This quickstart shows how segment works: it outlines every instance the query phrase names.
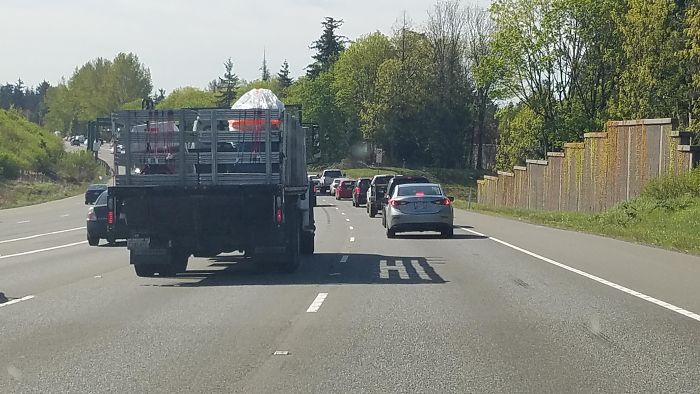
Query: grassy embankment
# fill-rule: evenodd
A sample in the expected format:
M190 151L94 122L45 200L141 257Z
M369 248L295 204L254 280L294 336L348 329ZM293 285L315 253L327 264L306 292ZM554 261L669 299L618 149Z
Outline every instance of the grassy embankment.
M17 111L0 109L0 209L34 204L77 195L85 191L86 184L100 176L101 168L87 152L65 153L62 140L46 130L27 120Z
M472 204L472 208L478 212L516 219L532 223L611 237L700 255L700 168L686 175L662 177L651 181L646 187L640 197L621 203L610 209L600 213L558 212L537 211L522 209L486 207ZM382 173L400 173L408 175L425 175L430 179L443 184L448 194L456 197L455 206L464 209L468 207L469 190L472 189L472 201L476 201L475 173L463 170L425 169L419 170L396 168L361 168L345 170L349 177L370 176Z

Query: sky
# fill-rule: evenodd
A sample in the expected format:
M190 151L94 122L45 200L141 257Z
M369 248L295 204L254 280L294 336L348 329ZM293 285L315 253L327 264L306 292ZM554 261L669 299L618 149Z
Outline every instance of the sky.
M55 86L64 76L68 80L76 67L98 57L113 58L118 52L134 52L151 71L154 87L169 91L182 86L206 87L209 81L223 74L223 62L230 57L234 63L234 70L242 79L253 80L259 78L262 59L265 51L269 68L274 75L286 58L293 76L302 75L314 52L307 47L321 35L321 22L326 15L345 20L339 33L351 39L376 31L388 34L405 11L417 28L426 21L428 10L435 4L434 0L125 0L0 0L0 83L13 82L20 78L28 85L35 86L45 79ZM461 0L466 5L488 7L490 0Z

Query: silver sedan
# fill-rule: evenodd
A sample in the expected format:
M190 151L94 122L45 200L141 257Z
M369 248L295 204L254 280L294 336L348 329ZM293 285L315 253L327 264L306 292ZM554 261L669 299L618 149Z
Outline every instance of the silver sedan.
M446 197L440 185L436 184L423 183L421 184L403 184L396 187L392 196L388 198L386 209L387 214L383 221L385 225L387 237L392 239L398 232L421 231L438 231L445 238L451 238L453 234L453 197Z

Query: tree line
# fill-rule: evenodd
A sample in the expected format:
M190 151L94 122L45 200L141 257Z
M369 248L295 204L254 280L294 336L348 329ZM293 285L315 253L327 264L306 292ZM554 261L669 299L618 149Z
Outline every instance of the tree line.
M343 20L330 17L323 19L320 37L309 45L314 52L305 74L294 81L285 60L278 73L271 72L267 58L263 58L258 79L246 82L237 76L232 58L223 62L222 75L212 80L206 88L187 87L154 93L149 70L132 54L119 54L114 60L97 59L77 68L70 79L50 88L47 83L33 89L10 84L0 87L0 105L26 109L35 121L55 130L74 130L79 123L121 108L140 108L143 98L149 95L157 107L227 107L250 88L270 88L288 104L302 104L304 111L304 121L318 125L317 147L322 162L336 162L349 157L370 162L375 148L383 149L386 163L458 168L482 166L480 150L483 144L498 141L497 165L504 169L561 148L564 142L580 140L585 132L602 130L607 120L674 116L685 130L698 130L700 114L700 0L495 0L487 10L469 6L459 0L438 1L427 10L427 21L416 26L406 14L399 18L390 34L370 33L351 41L341 34Z

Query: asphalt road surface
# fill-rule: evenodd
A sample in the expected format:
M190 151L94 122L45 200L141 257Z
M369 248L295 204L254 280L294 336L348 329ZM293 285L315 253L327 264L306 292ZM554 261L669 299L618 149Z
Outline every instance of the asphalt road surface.
M296 274L264 273L234 255L208 259L191 257L188 272L175 278L136 278L124 247L88 247L85 241L85 207L81 196L37 206L0 211L0 360L0 393L198 392L292 393L369 392L536 392L669 392L698 393L700 382L700 258L623 242L459 211L455 239L441 239L423 233L387 240L378 218L370 219L363 209L353 208L350 202L321 197L316 212L317 227L316 254L305 259Z

